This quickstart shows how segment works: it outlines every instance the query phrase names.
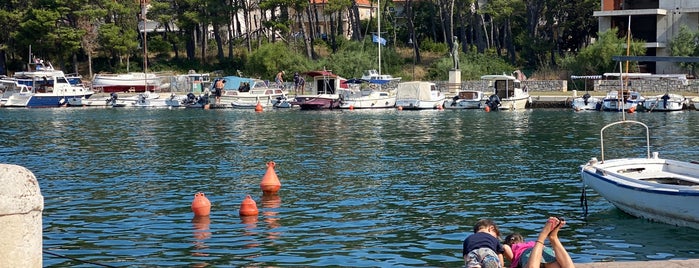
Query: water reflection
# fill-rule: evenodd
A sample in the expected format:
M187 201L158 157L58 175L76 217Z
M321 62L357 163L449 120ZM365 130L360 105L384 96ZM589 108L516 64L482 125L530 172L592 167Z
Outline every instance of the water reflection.
M195 237L194 245L194 249L191 254L194 256L208 256L209 254L202 252L209 247L205 244L205 240L206 240L211 238L212 234L209 228L211 221L209 216L196 216L192 219L192 223L194 228L194 239Z

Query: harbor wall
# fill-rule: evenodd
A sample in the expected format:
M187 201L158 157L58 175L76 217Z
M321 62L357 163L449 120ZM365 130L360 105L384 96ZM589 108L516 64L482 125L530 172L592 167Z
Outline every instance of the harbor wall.
M32 172L21 166L5 164L0 164L0 212L0 258L0 267L17 267L38 268L43 266L42 235L42 213L44 205L43 198L40 192L38 181Z

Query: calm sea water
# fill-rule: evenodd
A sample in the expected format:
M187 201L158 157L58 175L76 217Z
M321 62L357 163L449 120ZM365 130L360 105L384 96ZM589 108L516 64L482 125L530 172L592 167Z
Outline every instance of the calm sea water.
M620 118L622 114L548 109L513 112L453 111L313 111L281 110L258 113L246 110L2 109L0 162L26 166L37 176L45 200L43 240L44 250L80 259L121 267L182 266L198 267L281 266L322 266L395 267L406 266L461 267L461 244L478 218L493 218L505 234L517 231L533 240L548 215L562 215L570 224L560 233L575 262L680 259L696 257L699 231L651 222L626 215L593 192L588 192L589 214L585 219L580 202L581 186L578 166L599 153L598 129ZM635 113L627 116L650 125L653 150L673 159L699 159L699 111L686 111L677 113ZM607 157L643 155L642 139L632 137L637 131L628 129L607 146ZM282 188L277 198L263 198L259 185L268 161L275 161ZM207 219L194 219L190 207L195 192L203 191L212 202L212 215ZM239 218L238 207L247 194L256 200L261 214L256 218ZM94 267L76 261L44 254L44 266Z

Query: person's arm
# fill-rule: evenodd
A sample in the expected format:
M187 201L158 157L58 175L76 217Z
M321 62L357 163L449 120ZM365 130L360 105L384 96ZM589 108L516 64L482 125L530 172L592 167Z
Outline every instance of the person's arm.
M512 249L509 245L505 244L503 246L504 252L504 256L507 260L512 261L514 256Z

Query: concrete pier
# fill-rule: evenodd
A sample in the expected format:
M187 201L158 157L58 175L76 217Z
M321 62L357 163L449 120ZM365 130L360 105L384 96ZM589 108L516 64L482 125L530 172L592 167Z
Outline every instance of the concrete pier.
M699 267L699 259L693 259L689 260L673 260L651 261L636 261L608 262L584 263L576 263L575 266L577 268L654 268L658 267L667 268L682 268Z
M0 212L0 267L25 267L30 268L35 267L40 268L43 264L42 245L42 225L43 197L40 192L39 185L33 173L25 168L17 165L0 164Z

